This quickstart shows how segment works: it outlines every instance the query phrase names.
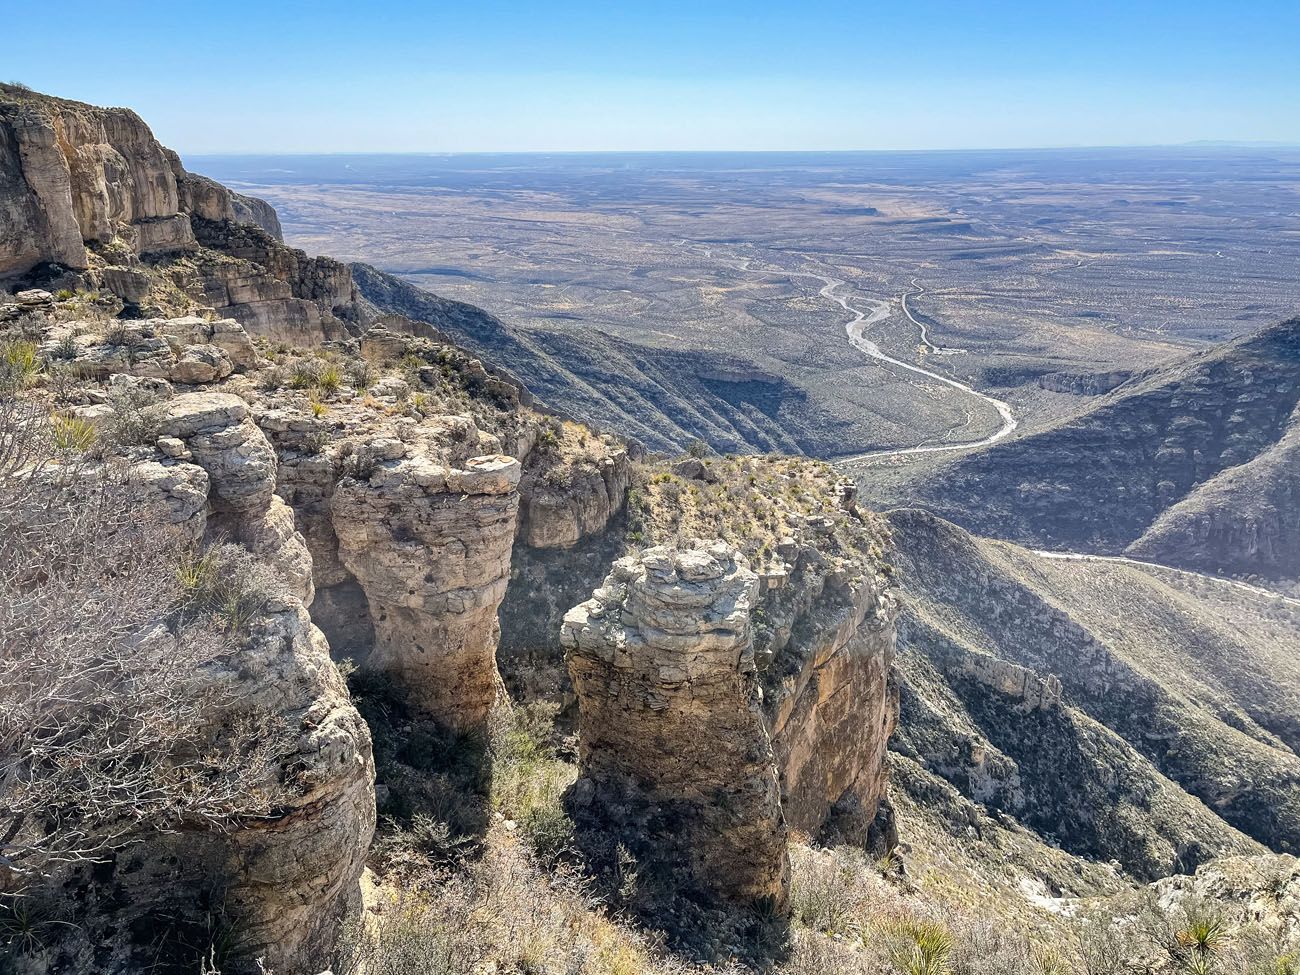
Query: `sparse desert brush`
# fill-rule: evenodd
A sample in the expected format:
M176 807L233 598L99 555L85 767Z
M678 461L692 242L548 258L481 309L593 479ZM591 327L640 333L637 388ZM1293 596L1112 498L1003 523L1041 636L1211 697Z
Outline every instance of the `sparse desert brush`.
M144 446L154 444L160 435L162 423L161 406L162 398L160 394L141 387L124 387L111 390L108 402L114 411L106 418L101 428L101 438L104 443L126 446Z
M126 471L61 448L47 421L12 401L0 404L0 632L5 635L0 661L0 861L7 871L41 871L57 863L92 859L142 832L186 822L224 822L242 815L264 815L280 800L264 771L284 739L270 724L253 725L205 671L239 649L225 628L189 611L191 596L179 574L185 540L137 496ZM230 751L210 747L209 730L224 724Z
M199 617L210 617L229 633L239 634L263 610L269 599L282 585L272 571L240 545L222 544L197 552L187 552L181 557L177 570L177 579L183 590L185 611Z
M551 741L557 708L553 705L534 703L510 708L497 708L490 725L490 747L492 759L491 807L511 821L515 821L538 855L546 862L553 862L572 845L573 825L562 805L563 794L576 778L576 767L558 759Z
M576 875L543 869L510 837L497 837L478 862L424 890L382 891L368 920L353 924L344 935L331 966L336 975L453 975L481 971L544 975L686 975L707 970L672 957L627 925L609 917Z
M319 368L317 372L315 386L322 395L331 396L338 392L343 382L343 372L335 362L327 362Z

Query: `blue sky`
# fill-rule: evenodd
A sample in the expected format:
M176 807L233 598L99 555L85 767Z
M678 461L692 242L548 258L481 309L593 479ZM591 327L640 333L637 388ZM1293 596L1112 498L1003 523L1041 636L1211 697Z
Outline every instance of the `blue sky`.
M618 2L487 2L369 4L354 2L95 3L63 0L6 20L0 77L66 97L136 108L163 141L184 153L241 152L947 148L1160 144L1212 140L1300 142L1300 1L1244 0L1233 2L929 2Z

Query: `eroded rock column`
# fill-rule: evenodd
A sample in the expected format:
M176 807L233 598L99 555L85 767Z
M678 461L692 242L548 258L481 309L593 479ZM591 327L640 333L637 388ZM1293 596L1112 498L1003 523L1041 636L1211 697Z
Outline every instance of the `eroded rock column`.
M764 701L781 781L785 814L791 826L815 837L829 832L844 840L863 842L888 787L887 746L898 720L898 692L894 679L896 601L860 575L841 584L827 583L796 621L791 638L774 663L784 670Z
M657 547L618 561L594 597L567 613L561 634L580 707L580 763L583 777L573 791L574 803L618 833L629 847L672 862L686 884L731 902L746 904L762 900L784 909L789 883L787 839L771 745L762 713L756 675L750 614L758 579L738 554L721 543L686 550Z
M437 463L416 447L393 440L377 440L337 487L331 505L341 560L364 589L374 622L375 646L362 666L394 675L429 714L455 728L482 726L496 700L500 681L495 660L498 632L497 610L506 591L519 497L520 464L515 459L499 455L470 458L461 470Z

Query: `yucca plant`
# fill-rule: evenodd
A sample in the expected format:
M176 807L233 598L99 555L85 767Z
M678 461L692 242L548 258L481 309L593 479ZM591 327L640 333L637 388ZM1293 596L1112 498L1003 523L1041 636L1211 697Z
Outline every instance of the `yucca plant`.
M316 386L323 395L332 395L338 391L342 384L342 373L337 364L327 363L318 370L316 378Z
M81 453L87 451L95 442L97 434L94 424L87 419L68 414L55 414L51 419L54 441L60 449Z
M949 970L948 961L953 949L953 939L946 927L937 921L921 920L901 922L896 929L894 947L890 954L891 963L903 975L945 975Z
M1210 975L1215 971L1217 959L1230 942L1229 924L1221 914L1195 905L1187 911L1185 923L1175 931L1168 951L1178 967L1191 975Z
M0 387L19 389L27 387L40 369L40 362L37 356L37 345L33 342L21 339L11 339L0 344Z

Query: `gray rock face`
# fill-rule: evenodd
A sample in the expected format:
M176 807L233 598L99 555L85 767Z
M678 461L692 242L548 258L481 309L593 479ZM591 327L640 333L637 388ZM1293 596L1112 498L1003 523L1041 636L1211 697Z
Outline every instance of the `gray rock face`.
M375 439L351 473L340 481L330 502L340 557L365 592L374 622L375 645L363 666L393 674L412 692L413 699L435 718L456 729L482 726L497 698L500 682L494 657L498 636L497 610L506 591L519 497L520 464L512 458L497 455L472 458L460 469L433 462L422 450L392 439Z
M315 972L325 965L343 923L360 910L359 880L375 825L374 774L369 731L353 706L321 635L296 598L273 598L249 628L237 670L213 679L229 682L253 713L276 716L287 730L285 749L265 771L268 789L286 781L294 784L282 807L271 817L254 818L227 829L199 828L147 835L94 870L75 871L60 878L60 893L77 898L77 913L84 922L60 948L70 956L65 972L141 972L152 960L157 946L132 944L130 932L165 918L176 925L204 924L205 899L215 898L228 922L236 925L240 938L222 969L236 975L255 975L260 971Z
M787 902L789 879L785 825L771 744L760 703L749 614L757 593L757 577L737 554L720 542L687 551L658 547L619 561L594 597L567 613L561 634L581 710L580 765L586 785L577 792L589 798L587 813L617 829L634 849L669 859L685 874L683 882L728 901L747 903L766 898L780 910Z
M157 961L158 946L140 931L153 932L162 917L170 927L202 929L215 907L240 935L222 969L236 975L321 970L346 918L360 910L359 880L375 825L374 774L369 731L353 706L321 632L312 624L300 594L311 562L289 509L269 492L275 480L274 457L241 400L224 394L189 393L169 401L160 455L131 463L128 478L166 523L178 525L195 541L215 532L243 543L274 569L278 582L246 625L235 658L207 665L213 688L239 705L219 712L210 731L213 743L241 737L232 724L250 718L277 733L275 750L254 768L253 788L281 797L273 813L218 826L207 822L143 824L135 841L92 866L67 868L52 878L42 897L71 899L79 923L58 932L58 972L139 972Z
M70 365L81 375L92 378L135 377L192 385L211 383L228 377L237 369L245 369L257 365L258 357L250 338L241 325L231 320L208 321L192 316L182 318L119 322L106 332L101 324L76 321L62 323L50 329L40 348L42 357L51 362L59 362L71 355Z

